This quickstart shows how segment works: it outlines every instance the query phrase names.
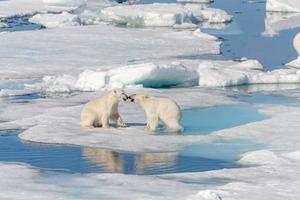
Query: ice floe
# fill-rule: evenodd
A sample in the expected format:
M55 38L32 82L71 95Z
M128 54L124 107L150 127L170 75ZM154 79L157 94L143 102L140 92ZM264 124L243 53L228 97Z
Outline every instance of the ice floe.
M285 12L300 12L300 2L296 0L267 0L266 5L266 10L268 11Z
M0 30L1 28L5 28L9 27L6 23L2 22L0 22Z
M200 185L187 184L172 180L165 180L165 179L153 176L142 176L102 173L94 173L82 175L80 174L73 174L54 172L48 172L20 163L0 163L0 183L1 188L0 199L22 200L26 196L36 200L40 199L47 200L59 199L66 200L73 200L86 199L93 200L118 199L127 200L135 199L146 200L150 199L165 200L171 200L173 199L184 200L192 194L196 194L204 188ZM21 179L24 184L20 184ZM176 190L180 187L180 192ZM206 199L209 200L216 200L214 199Z
M262 35L270 37L274 37L273 36L278 34L282 31L295 28L300 27L300 13L295 13L277 12L266 12L265 23L265 30L262 34Z
M44 3L51 6L68 6L77 7L82 6L86 4L86 1L84 0L43 0Z
M297 69L281 69L270 71L263 71L263 66L256 60L227 61L203 60L179 60L169 63L144 63L119 67L103 70L86 70L80 73L76 76L66 74L55 76L44 76L43 81L25 85L27 89L32 89L41 91L54 93L59 92L86 91L95 91L107 88L146 87L150 88L173 87L190 87L194 86L211 87L223 87L244 85L267 84L295 84L300 83L300 71Z
M206 6L190 4L184 5L167 3L169 4L157 3L152 4L138 5L124 5L106 8L101 11L103 15L104 20L116 24L126 26L150 26L171 27L175 25L188 23L193 24L198 24L201 22L206 21L213 24L216 23L225 23L231 21L231 17L224 11L219 9L211 8L207 8Z
M81 23L79 16L65 12L60 13L62 14L37 14L30 18L29 21L33 23L41 24L46 27L49 28L59 27L66 26L79 26Z
M165 60L174 60L178 57L206 54L218 54L221 42L212 36L198 31L195 35L193 31L181 31L175 32L172 30L162 29L128 29L102 25L94 26L66 27L37 31L15 32L7 34L1 34L0 41L0 80L27 79L36 79L41 78L46 75L55 75L64 74L77 75L86 69L95 70L103 70L135 63L141 63Z
M184 3L203 3L207 4L212 2L215 0L177 0L177 2Z
M6 1L0 1L0 18L3 18L24 15L30 15L34 14L38 12L43 13L48 12L52 12L69 11L75 8L71 7L65 7L49 6L43 3L43 0L8 0Z

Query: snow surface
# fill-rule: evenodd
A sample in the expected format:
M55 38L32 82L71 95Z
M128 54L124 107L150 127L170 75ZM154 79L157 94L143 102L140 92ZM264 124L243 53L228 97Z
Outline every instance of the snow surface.
M182 3L206 3L207 4L213 2L213 0L177 0L177 2Z
M268 11L285 12L300 12L300 2L296 0L267 0L266 5L266 10Z
M188 5L165 3L155 3L153 4L127 5L123 5L112 7L105 8L101 11L103 15L105 21L116 24L120 25L129 26L148 26L152 27L156 26L163 27L171 27L178 24L190 23L193 24L198 24L203 21L208 21L208 23L225 23L231 21L231 17L224 11L219 9L211 8L207 8L206 6L195 4L186 4Z
M46 75L68 74L72 75L77 75L86 69L95 70L103 70L135 63L164 60L176 60L176 57L206 54L218 54L220 42L210 35L203 33L194 34L194 31L181 31L175 32L171 30L129 29L100 25L94 26L64 27L57 29L49 29L37 31L33 31L6 33L2 33L0 39L0 80L3 81L17 79L40 79Z
M77 7L82 6L86 4L86 1L84 0L43 0L43 1L46 5L55 6L68 6Z
M40 13L51 12L69 11L75 8L73 7L67 7L49 6L45 4L44 4L42 0L6 0L4 1L0 1L0 18L5 18L14 16L25 15L32 15L38 12Z
M99 174L95 173L82 175L80 174L73 174L54 172L45 173L41 170L34 168L30 166L16 163L0 163L0 199L21 200L27 197L34 200L51 200L55 199L66 200L77 200L81 199L96 200L103 200L112 199L129 200L133 199L146 200L154 199L161 200L174 200L172 199L184 200L191 194L196 194L200 196L202 194L197 194L199 190L202 190L202 186L182 183L177 181L167 180L153 176L139 176L133 175L111 174L105 173ZM214 200L216 199L206 198L208 192L204 192L204 200ZM22 184L19 183L21 179Z
M266 12L265 23L265 30L262 34L262 35L270 37L272 37L278 34L282 31L295 28L300 27L300 13L294 13L274 12Z
M33 16L29 19L30 22L40 24L48 28L60 27L65 26L78 26L81 24L80 19L77 15L71 14L67 12L63 12L60 14L37 14Z

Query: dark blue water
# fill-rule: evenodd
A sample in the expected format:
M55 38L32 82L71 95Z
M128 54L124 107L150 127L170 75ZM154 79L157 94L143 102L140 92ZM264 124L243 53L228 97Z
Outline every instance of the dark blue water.
M42 25L29 22L27 16L23 16L25 17L15 17L7 18L3 21L1 21L5 23L10 27L0 29L0 32L4 32L2 31L9 32L23 31L38 30L44 28Z
M167 173L186 172L195 172L227 168L238 167L233 161L229 161L222 159L214 159L207 157L198 156L193 151L191 156L184 149L184 155L180 152L143 153L120 152L107 149L71 146L47 145L35 143L23 142L18 139L17 134L20 132L16 130L14 134L3 131L0 137L0 161L13 162L20 162L27 163L33 166L50 170L60 170L70 172L82 173L97 172L109 173L110 172L128 174L142 174L146 175ZM252 146L250 142L248 146Z
M223 38L223 43L221 49L222 54L221 59L238 59L242 57L245 57L259 60L267 70L284 67L282 65L289 62L297 57L297 54L294 49L292 42L294 37L300 30L300 22L298 27L280 32L279 34L272 37L266 37L262 34L265 30L265 18L266 14L265 5L265 0L254 3L244 0L215 0L215 2L210 6L223 9L233 16L233 21L225 30L215 30L203 29L204 32L207 32Z

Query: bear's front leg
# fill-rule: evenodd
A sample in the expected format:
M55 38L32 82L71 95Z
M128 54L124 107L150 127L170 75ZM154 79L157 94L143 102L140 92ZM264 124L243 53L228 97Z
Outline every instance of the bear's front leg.
M110 127L109 124L109 118L106 116L102 116L101 120L102 122L102 127L105 128L109 128Z
M117 124L118 126L123 127L127 127L127 125L123 120L118 113L116 113L111 116L112 120L114 120Z
M143 129L146 131L155 132L158 126L159 122L159 120L157 116L150 116L148 117L147 118L147 124L145 128Z

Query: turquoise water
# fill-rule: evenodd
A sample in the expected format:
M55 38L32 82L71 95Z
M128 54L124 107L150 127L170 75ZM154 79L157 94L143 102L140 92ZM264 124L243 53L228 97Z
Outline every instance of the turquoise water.
M212 132L241 125L252 122L263 120L268 118L268 117L259 113L256 108L248 104L239 104L235 105L219 106L204 108L194 108L181 111L183 116L182 119L182 125L185 129L182 135L192 135L207 134Z

